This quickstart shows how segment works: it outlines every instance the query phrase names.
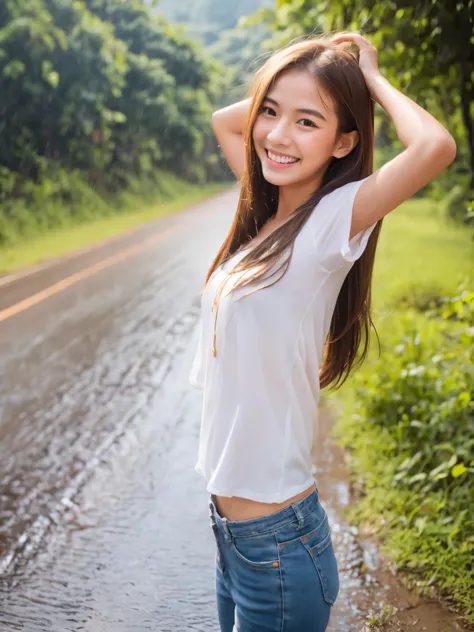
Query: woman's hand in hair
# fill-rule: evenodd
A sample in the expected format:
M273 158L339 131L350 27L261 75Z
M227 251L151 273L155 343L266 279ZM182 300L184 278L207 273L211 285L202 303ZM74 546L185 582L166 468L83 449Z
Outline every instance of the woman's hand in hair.
M356 32L339 33L331 38L331 42L335 44L338 47L344 48L348 44L353 44L357 46L359 50L358 57L359 66L364 74L365 75L380 75L380 71L378 65L378 51L365 37Z

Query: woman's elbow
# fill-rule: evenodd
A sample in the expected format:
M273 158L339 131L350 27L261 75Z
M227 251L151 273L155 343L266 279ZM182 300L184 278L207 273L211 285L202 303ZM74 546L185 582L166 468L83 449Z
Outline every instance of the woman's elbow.
M447 132L436 141L436 152L447 168L455 159L457 152L457 147L456 142L453 136Z

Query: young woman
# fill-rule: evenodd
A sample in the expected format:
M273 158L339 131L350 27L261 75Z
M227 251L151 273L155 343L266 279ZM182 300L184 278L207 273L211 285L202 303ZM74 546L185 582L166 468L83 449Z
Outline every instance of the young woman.
M239 204L232 225L208 272L202 296L198 347L189 380L204 391L199 453L196 470L206 478L210 515L217 546L216 588L219 620L222 632L324 632L339 590L338 569L327 518L312 474L311 449L321 387L340 386L358 361L366 356L370 323L370 287L376 247L383 218L433 179L454 160L457 148L451 135L435 118L393 87L379 72L376 49L359 33L346 33L303 40L276 52L256 74L251 98L215 112L212 125L223 153L241 185ZM405 150L373 174L374 100L389 114ZM357 45L358 56L345 50L348 42Z

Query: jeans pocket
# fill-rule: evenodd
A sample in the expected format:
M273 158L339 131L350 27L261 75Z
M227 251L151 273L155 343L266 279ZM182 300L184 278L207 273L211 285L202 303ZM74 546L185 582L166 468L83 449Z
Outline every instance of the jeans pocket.
M279 570L280 565L277 541L273 532L260 535L256 535L244 537L232 537L232 548L237 558L249 568L253 570Z
M317 570L320 580L325 601L331 605L335 604L339 591L339 574L337 561L334 550L330 529L326 517L322 524L312 531L305 535L300 537L300 541L309 553Z

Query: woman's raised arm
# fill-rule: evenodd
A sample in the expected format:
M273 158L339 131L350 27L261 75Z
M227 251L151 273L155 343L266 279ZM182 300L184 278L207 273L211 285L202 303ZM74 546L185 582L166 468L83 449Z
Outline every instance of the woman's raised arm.
M249 112L251 99L249 98L214 112L212 118L212 126L219 145L226 159L229 166L238 180L240 180L244 172L245 158L245 148L243 136L243 126Z
M378 69L377 51L366 38L357 33L343 33L332 38L335 44L343 46L348 42L356 44L359 48L359 65L363 73L369 90L374 100L379 103L391 118L400 142L406 147L403 151L372 174L362 183L356 194L353 206L352 224L350 234L351 238L374 223L380 220L430 182L452 163L456 155L456 142L446 128L429 113L391 85Z

